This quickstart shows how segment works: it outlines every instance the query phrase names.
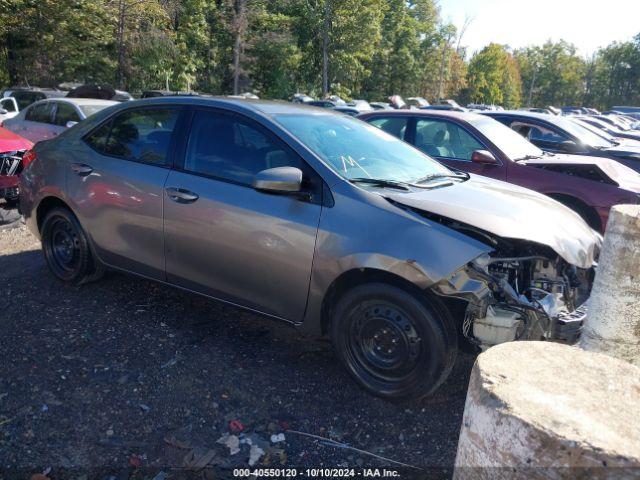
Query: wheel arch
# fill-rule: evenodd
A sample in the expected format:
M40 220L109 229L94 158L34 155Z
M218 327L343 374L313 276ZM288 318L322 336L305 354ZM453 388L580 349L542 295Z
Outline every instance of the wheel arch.
M51 195L43 198L38 204L36 211L36 224L39 232L41 232L42 224L48 212L54 208L59 207L65 208L72 212L75 216L75 214L69 205L65 201L60 198L56 196Z
M372 268L355 268L344 272L340 275L331 283L322 300L320 324L321 334L326 335L329 331L333 310L341 297L343 295L351 289L357 286L368 283L385 283L399 288L419 298L431 302L436 309L445 308L450 315L454 316L458 308L455 301L450 301L436 295L428 289L424 290L415 284L400 275L384 270Z

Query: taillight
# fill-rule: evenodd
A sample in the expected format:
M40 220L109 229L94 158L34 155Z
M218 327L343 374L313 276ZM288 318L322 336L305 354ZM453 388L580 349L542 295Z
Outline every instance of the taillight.
M29 150L24 153L24 154L22 158L22 166L23 170L31 163L37 158L36 154L33 150Z

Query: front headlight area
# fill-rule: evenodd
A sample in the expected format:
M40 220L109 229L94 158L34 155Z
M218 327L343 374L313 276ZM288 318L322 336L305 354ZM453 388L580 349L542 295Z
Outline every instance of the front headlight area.
M458 270L448 278L437 283L431 288L438 296L466 301L466 307L461 325L463 336L484 350L496 344L518 340L553 340L571 344L577 341L586 312L583 304L589 294L591 278L586 271L579 270L557 256L532 255L516 257L502 257L495 253L482 255Z

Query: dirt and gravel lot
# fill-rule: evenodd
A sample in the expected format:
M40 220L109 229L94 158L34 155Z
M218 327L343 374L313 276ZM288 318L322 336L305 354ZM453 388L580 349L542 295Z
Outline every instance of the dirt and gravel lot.
M360 389L337 363L326 341L306 338L287 326L190 294L114 272L100 282L77 288L60 285L47 271L37 241L24 227L0 230L0 462L0 478L24 478L43 470L51 478L181 478L187 474L202 478L231 476L233 467L247 467L251 449L261 455L255 467L397 467L392 462L361 453L348 446L446 476L453 463L472 356L462 354L449 380L432 398L418 403L397 405L372 397ZM229 447L217 442L226 434L236 434L241 452L231 455ZM338 442L332 443L293 433L289 430L321 436ZM209 465L196 473L183 468L199 463ZM271 435L284 433L284 442L270 443ZM422 477L425 472L406 470Z

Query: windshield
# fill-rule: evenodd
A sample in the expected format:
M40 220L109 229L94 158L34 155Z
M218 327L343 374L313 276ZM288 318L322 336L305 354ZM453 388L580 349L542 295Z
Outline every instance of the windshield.
M281 114L275 116L275 120L295 136L341 176L347 179L369 178L411 183L432 175L451 175L452 171L408 144L377 128L359 120L344 116L320 114Z
M100 111L110 105L98 104L86 104L84 105L79 105L80 110L82 111L86 118Z
M599 135L594 133L586 128L570 120L558 117L550 118L546 120L556 125L575 137L581 142L595 148L602 147L607 148L613 146L612 143Z
M508 157L512 160L517 160L529 157L539 157L543 155L543 151L527 140L523 136L497 121L491 118L483 117L469 120L469 123L477 129L493 143Z

